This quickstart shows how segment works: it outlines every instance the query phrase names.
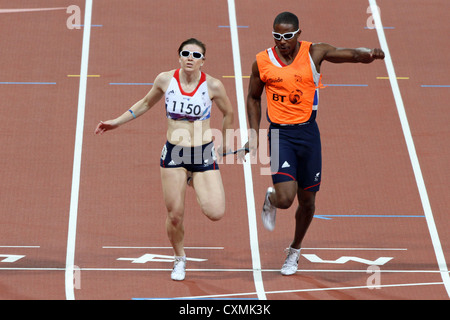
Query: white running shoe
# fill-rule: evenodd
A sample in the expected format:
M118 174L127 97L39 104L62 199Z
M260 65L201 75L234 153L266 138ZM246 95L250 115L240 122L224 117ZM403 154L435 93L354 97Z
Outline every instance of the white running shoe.
M290 247L286 249L287 257L281 269L281 274L286 276L295 274L297 271L298 266L298 262L300 255L300 250L302 249L295 249Z
M273 231L275 227L276 211L276 207L275 207L271 204L269 199L269 195L275 192L274 188L270 186L267 190L263 207L262 212L262 218L263 224L266 229L270 231Z
M177 256L175 258L174 266L171 275L171 279L177 281L181 281L185 279L186 260L186 256L181 256L183 257Z

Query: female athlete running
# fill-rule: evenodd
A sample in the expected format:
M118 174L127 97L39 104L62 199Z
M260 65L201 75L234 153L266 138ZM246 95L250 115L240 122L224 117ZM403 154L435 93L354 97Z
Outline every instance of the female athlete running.
M164 199L167 210L166 228L168 236L174 250L175 262L171 276L172 280L184 280L185 276L186 257L184 249L184 220L185 193L188 179L192 181L201 210L212 221L220 220L224 216L225 210L225 194L214 148L210 126L212 100L223 114L223 122L222 129L223 143L219 150L220 154L224 154L228 151L225 131L233 128L233 109L222 82L201 71L205 58L206 49L204 44L196 39L192 38L183 42L178 49L180 68L175 70L160 73L156 78L153 86L146 96L121 115L113 120L101 121L95 130L95 134L100 134L118 127L142 115L150 109L164 97L165 101L168 128L167 133L167 141L162 150L160 161L160 168Z

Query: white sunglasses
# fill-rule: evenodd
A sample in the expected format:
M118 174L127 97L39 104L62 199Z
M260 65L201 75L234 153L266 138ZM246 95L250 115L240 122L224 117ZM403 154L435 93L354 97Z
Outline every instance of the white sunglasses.
M203 59L204 57L205 56L201 53L196 51L192 52L188 50L184 50L180 52L180 56L183 57L187 58L192 55L193 58L196 59Z
M284 33L284 34L277 33L273 31L272 32L274 39L279 40L281 40L283 38L284 40L288 40L292 39L297 32L299 32L299 28L297 31L293 32Z

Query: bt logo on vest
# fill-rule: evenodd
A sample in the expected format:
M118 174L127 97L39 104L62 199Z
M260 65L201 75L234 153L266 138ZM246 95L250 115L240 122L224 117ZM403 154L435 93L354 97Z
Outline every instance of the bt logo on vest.
M284 103L284 99L287 97L283 95L281 95L274 93L272 98L274 102L275 101L282 101L280 102Z
M297 89L291 92L289 96L289 99L292 104L297 104L301 103L301 98L303 94L303 92L301 90Z
M291 104L300 104L301 102L301 98L303 94L303 93L301 90L297 89L295 90L294 90L290 93L288 98ZM280 94L273 93L272 98L273 101L279 101L282 103L284 103L287 96L283 95L278 95Z

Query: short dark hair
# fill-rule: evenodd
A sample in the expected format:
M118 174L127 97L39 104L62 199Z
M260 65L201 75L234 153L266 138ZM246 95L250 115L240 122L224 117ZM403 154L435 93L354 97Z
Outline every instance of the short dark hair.
M202 48L203 52L203 55L206 55L206 47L204 43L203 43L199 40L195 38L189 38L181 43L178 50L178 54L180 54L183 49L183 47L189 44L192 44L197 45Z
M290 12L283 12L279 14L278 14L275 19L273 25L274 28L276 26L274 25L283 24L292 24L294 28L295 29L299 29L299 22L298 17L294 14Z

